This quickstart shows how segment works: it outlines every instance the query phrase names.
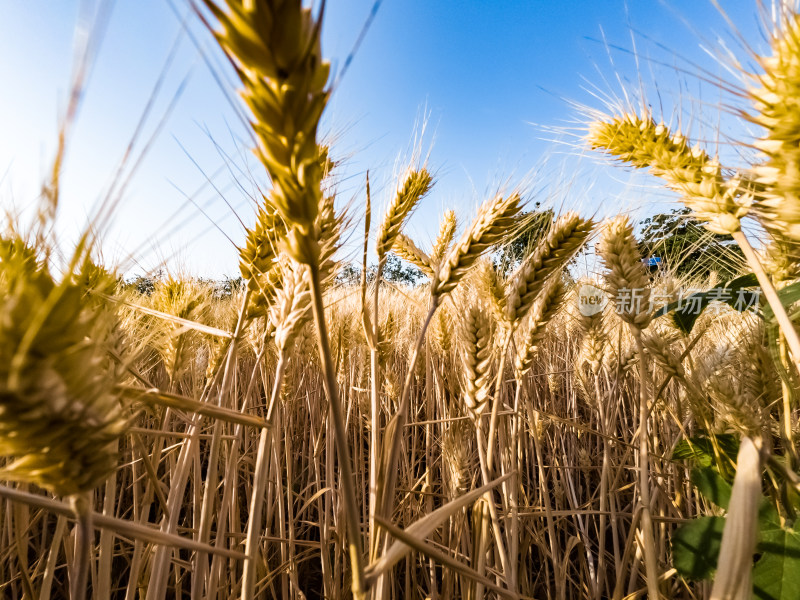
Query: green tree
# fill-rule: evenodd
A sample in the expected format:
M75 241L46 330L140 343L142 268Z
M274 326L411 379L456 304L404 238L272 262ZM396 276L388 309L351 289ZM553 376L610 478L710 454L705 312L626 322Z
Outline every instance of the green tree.
M742 251L729 235L721 235L710 232L696 219L692 217L688 208L678 208L668 213L658 214L642 221L642 232L640 246L643 256L660 259L661 265L680 277L708 278L713 270L723 282L742 273L745 261Z

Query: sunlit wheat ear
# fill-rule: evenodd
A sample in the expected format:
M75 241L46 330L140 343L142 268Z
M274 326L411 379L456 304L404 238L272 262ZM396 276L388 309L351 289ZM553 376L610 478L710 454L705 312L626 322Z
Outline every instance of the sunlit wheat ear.
M392 249L392 252L402 259L411 263L422 271L427 277L433 277L433 270L431 264L431 258L426 255L410 238L401 233L397 237Z
M762 260L765 271L770 275L776 287L780 289L790 282L800 278L800 262L798 259L798 249L797 245L779 234L773 236L773 238L765 248Z
M470 414L475 418L485 411L489 400L491 384L492 348L493 334L491 321L486 313L486 308L478 304L471 306L462 318L461 331L463 354L463 376L464 386L463 396L466 407Z
M455 233L457 226L457 219L455 211L451 210L447 210L444 215L441 223L438 235L434 243L430 258L431 264L436 265L442 260L454 238Z
M758 60L765 73L755 76L759 87L749 90L756 112L749 118L764 129L764 136L754 144L767 156L766 162L754 168L758 183L766 188L758 208L766 226L783 234L794 241L800 241L800 109L797 105L797 99L800 95L800 16L788 13L783 19L780 28L775 32L771 42L772 55Z
M532 307L548 278L563 268L566 264L584 244L592 230L594 223L589 219L582 219L577 213L567 213L559 218L552 226L549 233L536 249L520 266L510 279L506 299L507 320L516 327Z
M320 276L324 285L328 284L336 271L338 264L334 256L339 247L344 218L341 214L337 214L334 204L334 195L329 195L322 198L318 216L315 224L316 236L319 242L320 252Z
M186 320L200 320L208 306L208 290L204 289L191 280L169 277L165 280L157 282L150 300L154 309ZM180 324L166 322L161 325L161 334L157 340L157 346L169 375L174 379L180 376L190 365L195 347L194 342L200 337L196 331L187 331Z
M303 326L311 317L311 291L306 269L285 255L280 255L279 264L277 268L282 284L276 291L275 298L269 312L269 318L275 330L274 341L279 350L283 355L291 347Z
M607 223L597 247L597 251L608 271L606 275L605 286L617 315L624 321L643 330L649 323L652 317L650 306L650 281L633 233L633 228L628 218L624 216L618 216Z
M446 473L446 489L448 498L452 499L456 498L470 490L474 469L474 456L471 448L474 435L467 420L454 421L444 434L442 440L442 457Z
M672 134L664 124L657 124L650 117L642 118L632 113L606 122L594 122L587 137L592 148L599 149L637 168L649 168L653 174L663 179L669 187L681 194L683 202L693 211L693 216L706 223L707 229L720 234L730 234L740 230L740 219L748 213L753 198L748 183L737 176L727 180L723 175L721 165L698 146L691 148L686 138L680 134Z
M506 307L506 299L504 289L504 284L501 280L500 276L490 259L483 258L476 269L477 273L477 283L478 293L487 297L493 314L496 320L505 327L510 327L510 324L507 320Z
M580 348L576 362L580 365L588 364L589 368L594 375L598 375L602 367L603 359L608 341L603 322L603 311L592 314L584 314L576 310L576 321L578 328L582 335Z
M77 274L67 274L61 282L55 282L46 266L37 262L35 252L18 239L0 240L0 301L3 317L0 321L0 456L9 460L0 471L0 478L32 483L60 495L75 495L92 490L116 469L118 457L108 446L120 436L126 424L115 389L119 375L107 355L107 344L118 322L111 306L98 299L87 299L87 282L94 280L93 265L85 261ZM103 286L97 292L106 293Z
M432 328L433 336L442 352L443 356L449 356L453 351L454 342L453 337L454 325L447 303L436 311L433 318L433 324Z
M518 194L513 194L507 197L498 196L482 205L474 221L447 255L438 267L432 291L433 297L439 297L452 291L481 255L509 235L515 222L515 218L520 210L520 198Z
M565 288L559 277L554 277L542 292L541 300L537 303L531 316L529 327L524 333L521 339L515 365L515 373L519 379L531 366L545 333L545 329L547 325L563 306L565 295Z
M311 7L304 8L302 2L276 0L226 1L227 11L222 10L214 0L203 0L222 28L214 35L234 63L244 88L241 93L253 116L252 128L258 139L257 154L273 180L270 201L288 227L286 247L293 259L306 264L318 264L320 250L314 227L322 197L321 184L325 169L319 158L326 152L317 144L317 128L329 94L326 87L330 72L329 63L323 61L320 48L320 27L313 17Z
M387 253L392 250L399 235L407 219L420 200L431 188L433 180L429 172L425 168L418 170L413 170L409 172L387 208L386 212L378 230L376 245L376 252L380 260L384 260Z
M275 275L273 271L276 261L279 240L285 236L285 228L281 220L265 200L265 206L259 209L254 227L247 230L245 245L240 251L240 272L251 293L251 303L250 312L251 316L263 316L266 312L274 295Z
M648 335L643 336L643 343L648 355L668 374L684 381L686 374L685 369L678 359L671 345L675 342L675 338L670 339L659 332L652 332Z

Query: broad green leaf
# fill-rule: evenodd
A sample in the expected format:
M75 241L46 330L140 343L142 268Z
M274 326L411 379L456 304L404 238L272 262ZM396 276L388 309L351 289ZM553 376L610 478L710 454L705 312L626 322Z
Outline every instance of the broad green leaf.
M734 463L738 452L739 441L737 436L730 434L718 434L712 438L704 434L701 434L688 439L684 439L678 442L673 452L673 458L679 460L693 460L703 467L710 467L716 463L715 442L718 452L726 456Z
M794 529L786 529L780 528L761 531L761 540L757 549L762 555L754 567L752 572L754 593L755 598L763 600L794 600L800 598L800 532L796 523Z
M697 580L709 578L716 568L725 521L724 517L705 516L691 521L679 527L672 536L673 565L684 578Z
M685 334L690 333L696 321L708 305L715 300L724 302L733 308L742 311L757 305L760 297L760 290L750 291L745 288L758 287L757 277L751 273L737 278L704 292L700 292L665 306L656 312L655 317L670 314L675 325Z
M698 467L692 470L690 477L691 481L698 489L703 496L721 508L727 509L731 497L732 485L728 482L712 467Z

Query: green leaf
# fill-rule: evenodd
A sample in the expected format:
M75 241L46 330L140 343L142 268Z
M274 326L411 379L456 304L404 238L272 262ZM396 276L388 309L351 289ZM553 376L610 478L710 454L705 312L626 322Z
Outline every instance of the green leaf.
M762 555L754 567L752 573L754 593L755 597L764 600L794 600L800 597L800 533L798 529L799 523L792 529L786 529L780 528L761 531L761 540L757 549Z
M727 509L730 500L732 489L732 485L721 476L718 471L711 467L698 467L692 470L690 477L691 481L698 489L703 496L721 508Z
M747 291L746 288L757 287L758 283L755 275L751 273L736 278L705 292L700 292L667 305L656 312L655 317L670 314L675 325L685 334L690 333L695 323L704 310L714 301L722 301L737 310L742 311L758 304L760 296L760 289L753 291Z
M781 289L777 293L782 305L787 308L796 302L800 301L800 282L796 282ZM775 319L773 311L769 304L765 304L763 311L765 321L770 322Z
M693 460L703 467L710 467L717 463L717 452L730 459L731 463L735 463L736 457L738 453L739 441L737 436L730 434L720 434L710 437L704 434L700 434L691 438L681 440L676 445L672 457L677 460Z
M725 521L724 517L705 516L691 521L679 527L672 536L673 565L683 577L697 580L710 578L716 568Z

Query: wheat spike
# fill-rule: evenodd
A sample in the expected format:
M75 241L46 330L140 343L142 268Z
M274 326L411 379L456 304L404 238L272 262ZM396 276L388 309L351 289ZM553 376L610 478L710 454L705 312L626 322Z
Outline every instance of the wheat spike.
M507 327L510 325L507 321L506 308L506 299L504 291L504 285L496 269L490 260L484 258L477 268L480 293L488 297L492 312L497 321Z
M444 215L439 231L438 235L434 243L430 258L432 264L436 265L441 261L453 240L457 226L457 219L455 211L451 210L447 210Z
M315 225L322 198L321 183L327 164L327 149L317 144L317 128L330 93L326 88L330 72L330 64L322 59L320 47L320 27L313 17L311 8L304 8L300 0L226 0L227 11L222 10L214 0L203 0L222 28L214 33L218 41L236 66L243 88L241 95L253 115L252 128L258 139L257 155L270 175L273 186L269 196L269 202L287 226L286 249L296 261L306 264L318 264L320 252Z
M633 228L627 216L620 216L610 220L607 224L597 250L608 270L606 277L606 290L615 306L617 315L624 321L643 330L649 323L652 317L650 306L650 282L633 234Z
M506 298L506 320L516 327L532 307L547 279L562 268L583 245L591 232L594 225L592 219L583 219L575 213L567 213L558 219L551 228L549 233L536 250L520 266L511 278Z
M481 207L474 221L438 267L432 291L433 297L440 297L452 291L482 254L507 236L514 224L514 220L520 210L520 198L518 194L513 194L507 197L498 196L484 203Z
M757 112L749 118L765 129L765 135L754 143L766 156L768 160L754 168L757 182L766 188L760 198L759 211L770 229L781 233L794 241L800 240L800 133L800 112L796 100L800 92L800 19L797 14L786 14L771 41L772 55L759 60L765 73L755 76L760 86L748 91Z
M276 260L279 240L285 236L285 227L270 205L265 200L265 206L259 209L254 227L246 231L245 247L240 248L240 270L241 274L251 292L251 301L250 316L264 316L274 296L275 275L272 271Z
M602 311L591 314L584 314L578 310L576 318L576 323L578 328L582 335L580 348L576 362L580 365L588 364L591 371L594 375L598 375L601 369L607 341L603 320L603 313Z
M528 331L523 335L520 349L515 362L515 370L518 379L529 369L544 335L546 326L563 306L565 294L564 286L559 277L554 277L543 291L541 300L537 304L532 315Z
M200 320L204 315L208 307L208 291L190 280L181 279L170 276L166 280L157 282L151 298L152 307L162 312L187 320ZM157 341L157 346L171 379L176 380L190 367L194 343L198 338L196 331L186 331L181 325L169 322L161 324Z
M99 296L87 299L86 293L107 293L113 285L90 261L84 261L77 273L68 273L61 282L56 282L45 265L36 261L36 253L20 239L0 239L0 294L3 318L0 322L0 456L10 459L0 470L0 477L35 484L60 495L76 495L92 490L116 469L118 456L108 448L125 431L126 423L115 388L120 376L107 356L108 344L115 336L117 316Z
M433 183L432 176L425 168L418 170L413 170L409 172L388 207L383 220L379 226L376 245L376 252L380 260L384 260L387 253L392 250L399 235L408 217L424 195L428 193Z
M446 487L448 498L453 499L469 491L471 486L474 466L474 458L471 449L471 445L474 435L471 431L467 420L454 422L445 432L442 439L442 456L446 472Z
M706 223L707 229L720 234L729 234L739 231L741 218L747 214L752 198L749 182L739 177L727 179L723 176L721 165L698 146L690 147L688 140L680 134L672 134L664 124L656 124L652 118L643 118L633 114L613 118L610 122L595 122L591 127L588 140L592 148L598 148L637 168L649 168L653 174L662 178L673 189L681 194L684 202L693 212L693 216Z
M492 324L485 311L484 307L477 304L470 307L463 319L462 328L462 337L464 352L463 374L464 378L464 399L466 407L473 418L477 418L487 407L490 393L491 381L492 349Z
M307 269L293 261L287 256L283 255L279 259L279 265L278 270L282 284L276 291L275 300L270 309L269 318L275 330L274 339L276 345L281 353L285 354L291 347L305 323L311 318L311 290L307 275Z
M427 277L433 277L433 270L431 260L410 238L401 233L397 237L392 250L398 257L413 264L423 272Z

